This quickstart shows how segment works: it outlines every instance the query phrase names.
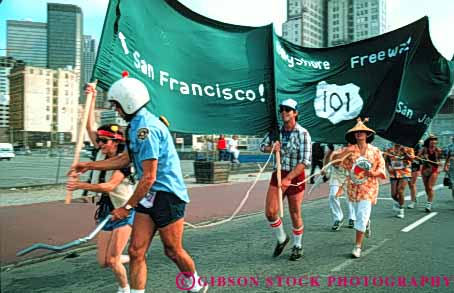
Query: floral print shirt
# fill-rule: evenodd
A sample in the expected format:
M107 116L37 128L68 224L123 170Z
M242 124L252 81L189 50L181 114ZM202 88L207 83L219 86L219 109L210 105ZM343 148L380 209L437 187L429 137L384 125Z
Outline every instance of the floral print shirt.
M349 171L350 171L357 159L361 157L366 159L373 164L370 171L374 171L378 172L379 177L367 177L367 180L361 184L356 184L352 181L350 175L347 179L347 190L350 202L358 202L362 200L368 200L372 202L372 204L376 204L379 188L379 178L386 179L385 162L383 158L382 153L378 148L372 145L368 144L364 153L362 155L358 145L354 145L344 148L349 151L353 151L353 154L344 160L341 164L342 167ZM357 177L361 179L361 176L363 172L358 172Z

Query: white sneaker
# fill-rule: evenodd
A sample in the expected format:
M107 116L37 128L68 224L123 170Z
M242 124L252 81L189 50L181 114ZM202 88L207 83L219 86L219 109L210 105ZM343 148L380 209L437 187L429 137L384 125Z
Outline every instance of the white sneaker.
M425 211L429 213L432 212L432 204L431 202L427 202L425 206Z
M408 204L407 208L410 209L414 209L416 206L416 201L412 201L410 202L412 203Z
M403 219L404 217L404 209L402 208L403 209L399 209L399 211L396 215L397 218L399 218Z
M361 254L361 247L357 246L355 246L352 252L352 256L355 258L360 258Z

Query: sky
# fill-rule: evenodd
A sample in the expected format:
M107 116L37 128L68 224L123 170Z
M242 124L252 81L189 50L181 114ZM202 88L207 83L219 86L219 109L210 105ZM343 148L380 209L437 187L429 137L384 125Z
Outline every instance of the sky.
M388 31L404 26L428 14L431 37L435 46L442 55L448 59L452 58L454 54L454 14L454 0L387 0L387 21ZM205 16L221 21L229 23L252 26L259 26L274 22L276 33L281 34L282 23L286 21L286 0L179 0L185 5L191 9ZM40 22L46 22L47 14L46 2L54 2L77 5L82 8L84 19L84 34L93 36L99 40L107 7L108 0L56 0L52 1L44 0L0 0L0 55L5 55L6 41L6 20L10 19L17 20L30 20Z

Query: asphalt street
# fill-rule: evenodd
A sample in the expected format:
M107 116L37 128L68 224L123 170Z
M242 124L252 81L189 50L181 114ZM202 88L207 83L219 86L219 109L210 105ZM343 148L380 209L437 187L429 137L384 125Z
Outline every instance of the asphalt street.
M325 292L334 290L342 292L396 292L454 292L454 234L452 230L454 222L454 202L448 189L439 185L433 213L428 214L423 211L424 194L420 193L418 209L406 210L405 219L394 218L389 197L389 185L382 185L379 200L372 213L372 238L366 239L363 249L363 256L359 259L351 259L355 231L344 226L338 233L330 231L331 221L326 198L303 203L303 212L305 224L304 247L304 258L296 262L289 262L290 247L286 249L281 257L273 259L271 255L275 242L262 213L246 215L227 224L205 229L186 229L184 244L196 262L199 273L210 286L208 292L298 292L302 291ZM107 269L101 269L97 267L95 251L87 251L74 258L60 258L20 267L14 267L1 273L2 292L115 292L116 286L112 273ZM161 243L157 237L152 244L148 256L148 277L147 292L181 292L175 284L179 271L164 255ZM286 213L284 224L290 234L290 220ZM420 224L409 226L421 219L427 219Z

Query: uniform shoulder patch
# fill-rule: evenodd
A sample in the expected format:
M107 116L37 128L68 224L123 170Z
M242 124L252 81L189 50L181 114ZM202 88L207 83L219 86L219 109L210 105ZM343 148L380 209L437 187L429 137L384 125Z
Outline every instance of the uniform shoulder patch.
M139 128L137 131L137 138L140 140L144 140L148 137L149 131L149 129L147 128Z

